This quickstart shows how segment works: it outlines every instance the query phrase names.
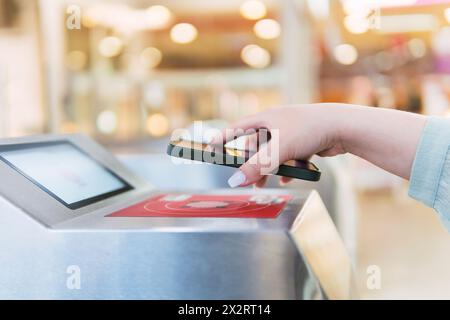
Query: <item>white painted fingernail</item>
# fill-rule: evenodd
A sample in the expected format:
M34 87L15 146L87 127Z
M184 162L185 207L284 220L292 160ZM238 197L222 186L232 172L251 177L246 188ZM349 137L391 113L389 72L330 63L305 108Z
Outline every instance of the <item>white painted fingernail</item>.
M228 183L231 188L234 188L241 185L242 184L246 181L246 177L242 171L239 170L236 172L229 178Z

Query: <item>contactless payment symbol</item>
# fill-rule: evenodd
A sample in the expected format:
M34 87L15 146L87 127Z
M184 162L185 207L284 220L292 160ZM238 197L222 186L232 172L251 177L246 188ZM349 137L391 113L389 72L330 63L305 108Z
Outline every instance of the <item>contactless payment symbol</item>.
M203 217L216 218L220 217L235 218L273 218L277 217L291 197L290 195L279 195L275 196L265 195L187 195L165 194L154 197L130 207L109 215L106 217L173 217L186 218Z

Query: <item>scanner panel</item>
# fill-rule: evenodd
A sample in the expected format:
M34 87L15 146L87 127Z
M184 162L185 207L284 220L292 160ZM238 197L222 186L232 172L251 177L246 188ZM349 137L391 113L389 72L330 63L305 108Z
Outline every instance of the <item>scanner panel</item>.
M0 163L0 174L3 182L0 186L0 193L20 208L24 210L43 225L50 227L58 223L76 218L87 213L91 213L104 208L113 207L117 209L124 205L130 205L130 200L151 192L153 188L147 183L137 177L125 168L102 147L93 141L81 135L50 135L0 140L0 157L3 153ZM42 164L43 160L35 156L36 159L30 159L31 166L24 162L17 152L27 150L34 145L34 150L44 149L60 144L71 144L88 160L102 168L108 172L112 172L122 184L123 188L117 194L113 194L109 197L99 198L80 206L67 206L55 193L59 192L58 188L53 188L53 196L48 188L38 184L42 181L33 181L30 172L32 164L42 169L46 164ZM47 170L52 170L50 162ZM32 152L29 158L33 158Z

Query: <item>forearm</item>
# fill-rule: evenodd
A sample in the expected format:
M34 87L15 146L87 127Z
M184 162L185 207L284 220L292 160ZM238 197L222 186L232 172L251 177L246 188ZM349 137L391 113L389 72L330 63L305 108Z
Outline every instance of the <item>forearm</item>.
M388 109L343 105L338 106L344 110L338 116L340 125L338 129L340 138L346 151L362 158L394 174L404 178L409 179L417 147L419 143L422 131L427 119L425 116L411 113Z

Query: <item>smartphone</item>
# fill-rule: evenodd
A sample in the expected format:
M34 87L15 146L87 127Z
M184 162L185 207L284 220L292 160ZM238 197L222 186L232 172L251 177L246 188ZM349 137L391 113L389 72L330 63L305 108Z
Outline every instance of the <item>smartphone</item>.
M167 154L175 157L198 161L238 168L251 157L252 153L246 150L242 150L226 147L219 147L187 140L178 140L169 142L167 150ZM277 172L274 174L281 176L310 181L319 181L321 174L320 170L310 161L291 160L280 165Z

